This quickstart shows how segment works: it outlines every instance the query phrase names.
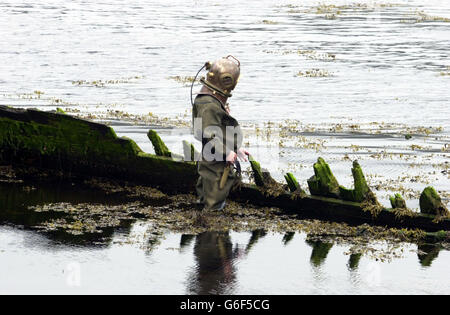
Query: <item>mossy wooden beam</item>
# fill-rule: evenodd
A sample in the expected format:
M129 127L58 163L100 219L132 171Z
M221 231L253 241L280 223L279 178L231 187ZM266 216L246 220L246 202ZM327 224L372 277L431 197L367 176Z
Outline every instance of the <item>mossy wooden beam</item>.
M26 176L21 178L40 178L40 173L52 176L61 176L56 174L63 174L69 178L80 175L91 178L97 176L129 181L175 192L186 193L193 192L198 176L195 162L177 162L170 158L144 153L133 140L122 138L118 138L113 129L105 125L53 112L45 112L29 109L16 109L0 106L0 164L13 166L14 171ZM436 212L431 211L420 213L412 217L406 216L399 220L395 209L381 209L375 219L370 213L362 211L362 203L315 195L306 195L301 198L292 198L295 193L289 193L283 189L276 190L276 194L272 194L266 181L265 173L254 159L250 157L255 179L261 186L244 184L230 194L230 198L236 201L267 207L277 207L289 213L293 213L303 217L353 223L364 223L403 228L419 228L428 231L450 231L450 220L446 217L436 220ZM432 196L436 193L426 189L420 206L424 209L430 209L425 205L430 203L428 195ZM314 170L321 179L321 172L328 172L324 162L319 159L321 170ZM321 183L317 181L319 191L322 187ZM36 168L38 172L27 172ZM57 170L49 173L48 170ZM328 176L332 175L330 170ZM433 200L437 200L435 195Z
M402 196L398 193L393 196L389 196L389 198L392 208L395 209L399 208L401 209L405 209L407 208L406 203Z
M293 174L292 173L288 173L284 176L290 191L293 192L301 190L301 188L297 180Z
M260 164L252 157L254 156L249 155L249 160L251 167L253 175L254 180L256 185L260 187L263 187L264 185L264 179L263 172L262 172Z
M439 195L433 187L429 186L425 188L420 197L420 207L421 213L447 217L449 216L449 211L443 203Z
M319 157L317 162L313 165L315 175L307 180L311 195L330 197L339 198L339 186L338 182L334 176L328 164L324 160L323 158Z
M184 161L199 161L201 156L199 152L195 149L194 145L185 140L183 140L183 145Z
M147 134L148 137L150 141L151 141L154 148L155 154L158 156L171 157L172 155L171 151L169 150L165 144L156 131L152 130L149 130Z
M354 181L354 189L348 189L343 186L339 186L340 197L344 200L359 202L366 200L369 193L371 191L367 183L363 172L361 167L356 159L353 163L352 172L353 177Z
M450 233L449 231L439 230L441 231L433 232L427 232L424 239L425 242L433 243L442 242L450 242Z
M133 140L125 138L118 138L112 127L53 112L45 112L31 109L25 110L16 109L0 106L0 162L6 164L29 166L48 169L52 169L69 174L81 174L127 180L165 188L175 191L193 191L197 177L195 163L180 163L164 157L144 153Z
M352 173L354 180L354 201L359 202L360 202L366 199L367 194L369 193L370 189L367 183L361 167L358 162L356 160L353 162Z

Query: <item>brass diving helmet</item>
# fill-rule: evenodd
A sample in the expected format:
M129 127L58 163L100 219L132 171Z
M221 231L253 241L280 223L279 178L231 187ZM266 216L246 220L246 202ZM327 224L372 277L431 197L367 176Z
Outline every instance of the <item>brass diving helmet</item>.
M205 78L201 78L200 81L203 85L217 93L225 97L230 97L232 96L231 92L236 86L238 82L240 74L240 63L238 59L231 55L217 60L212 63L208 61L205 65L205 69L209 71L208 72Z

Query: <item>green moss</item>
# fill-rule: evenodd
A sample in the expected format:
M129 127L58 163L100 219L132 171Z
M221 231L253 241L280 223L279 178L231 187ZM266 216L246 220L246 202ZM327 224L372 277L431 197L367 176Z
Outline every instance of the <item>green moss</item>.
M436 233L436 238L442 240L446 240L448 237L448 232L441 230L437 232Z
M184 161L196 161L200 160L200 153L195 149L194 145L185 140L183 140L183 147L184 157Z
M420 207L421 213L442 216L448 216L449 214L448 210L442 202L440 197L436 191L433 187L430 186L425 188L420 197Z
M35 121L25 122L12 120L4 117L0 118L0 143L2 147L2 151L12 153L21 151L34 152L39 152L39 154L48 156L56 154L78 158L93 159L100 156L106 159L116 159L127 158L134 155L140 150L134 141L127 139L114 139L110 133L109 128L101 128L98 130L89 125L73 119L69 119L62 117L60 122L50 121L45 125ZM121 153L119 157L113 155Z
M319 157L317 163L314 164L314 169L315 175L307 180L308 184L311 194L315 195L339 198L339 186L338 182L331 171L329 165L322 159L324 158Z
M137 155L142 152L143 152L141 148L131 139L127 137L122 137L122 139L126 140L124 143L125 146L128 151L131 151L135 154L133 155ZM111 127L111 130L115 133Z
M317 176L312 176L311 178L307 180L309 190L311 195L321 196L320 184L319 181L316 177Z
M301 190L301 188L298 182L295 177L292 173L288 173L284 176L289 188L289 189L291 192L295 192L296 191Z
M343 186L339 186L340 197L344 200L358 202L364 201L367 197L367 194L371 191L367 183L361 167L357 161L353 161L352 173L354 181L354 189L348 189Z
M389 196L390 202L393 209L400 208L406 209L406 203L402 196L398 193L393 196Z
M34 110L18 110L0 106L0 162L7 163L31 165L37 167L55 169L69 173L80 173L85 174L143 181L149 184L164 185L171 189L176 190L181 187L191 189L195 186L196 172L195 163L180 163L164 158L149 154L145 154L133 140L125 138L118 138L112 128L99 124L65 115ZM175 177L179 179L178 185L169 181Z
M171 157L172 154L163 141L159 136L157 132L153 130L149 130L148 134L147 135L151 142L152 142L155 152L156 155L161 156L167 157Z
M349 189L341 185L340 184L339 189L341 198L344 200L350 201L354 201L354 191L353 189Z
M354 161L353 164L352 173L354 180L354 184L355 188L354 195L355 200L354 201L360 202L364 200L365 199L367 194L370 190L367 183L361 167L357 161Z
M251 166L252 171L254 180L256 185L260 187L263 187L264 185L264 177L261 168L260 164L250 155L249 157L249 161Z
M64 110L58 107L56 110L57 113L63 114L67 114Z

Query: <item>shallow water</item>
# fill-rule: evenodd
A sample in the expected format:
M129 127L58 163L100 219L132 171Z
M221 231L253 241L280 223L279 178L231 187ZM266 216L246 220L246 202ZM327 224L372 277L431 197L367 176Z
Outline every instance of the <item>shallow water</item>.
M351 248L358 245L359 241L336 242L332 239L317 240L304 233L273 233L260 229L247 232L206 232L196 235L175 233L167 229L155 237L152 227L153 222L137 218L124 221L115 228L103 228L103 233L74 235L61 231L40 231L39 223L63 217L63 212L35 212L29 206L54 204L63 202L72 204L85 203L115 205L125 201L92 189L88 190L81 183L59 184L21 184L13 185L0 184L0 215L0 294L28 293L41 294L98 294L102 293L119 294L395 294L431 294L448 293L450 288L447 265L450 255L447 246L406 243L393 243L382 241L372 241L363 246L368 250L358 254Z
M115 233L108 247L78 246L57 242L34 232L19 230L9 227L1 227L2 243L0 247L0 294L27 293L80 294L84 293L143 294L380 294L447 294L450 288L446 262L450 257L450 251L438 251L439 256L428 267L426 257L420 261L416 251L417 245L403 244L404 257L383 263L364 256L357 262L357 257L345 254L349 246L331 245L305 242L306 235L297 234L286 245L281 234L268 234L256 240L253 233L222 233L208 232L195 236L168 233L157 247L150 251L145 250L145 239L138 234L145 229L145 223L134 224L129 234ZM128 242L130 237L141 241Z
M195 1L187 5L185 1L153 1L144 5L139 1L27 1L26 5L11 1L0 2L0 104L45 109L63 108L74 114L93 117L110 123L119 135L131 137L147 152L153 151L146 135L148 128L157 128L173 152L181 152L181 139L194 140L187 128L148 125L139 125L116 111L140 115L152 115L190 121L189 87L170 78L174 76L193 76L205 62L231 53L241 60L242 78L230 101L232 113L243 125L249 150L280 182L285 171L293 172L303 187L313 173L312 165L319 155L327 160L341 184L352 186L351 160L358 159L382 204L389 205L388 195L401 191L411 209L418 209L418 196L425 186L433 184L448 203L450 188L450 67L450 6L447 1L402 0L390 2L358 1L367 6L344 0L328 2L342 7L320 9L317 1L287 1L227 2ZM195 240L184 250L166 250L166 246L179 248L180 235L172 234L151 254L145 254L134 246L114 245L104 248L57 245L42 235L3 226L0 236L10 241L0 244L1 268L5 281L0 284L0 291L10 289L37 291L97 292L101 289L113 292L199 292L190 286L196 276ZM230 280L223 287L224 292L241 293L335 293L342 289L347 293L410 293L448 291L448 279L442 278L443 264L449 261L448 252L442 252L430 268L421 267L414 252L391 263L375 263L364 258L355 272L346 269L345 247L334 246L323 266L314 268L308 263L311 249L304 241L306 235L297 235L287 247L280 244L281 235L267 235L244 259L232 259ZM81 288L68 288L62 271L71 260L80 263L84 282ZM381 285L373 286L364 281L365 268L381 268ZM249 234L230 233L230 242L237 251L246 244ZM260 273L271 276L273 269L292 273L279 275L266 283L260 283ZM311 69L321 69L324 77L296 76ZM183 261L182 266L164 269L171 259ZM32 254L40 264L28 259L26 253ZM89 192L79 198L89 202ZM288 264L287 268L271 268L280 264ZM288 259L279 261L275 252ZM131 261L124 258L128 254L136 258ZM134 281L127 281L124 269ZM406 134L412 134L412 140L405 140ZM126 237L117 232L116 238Z

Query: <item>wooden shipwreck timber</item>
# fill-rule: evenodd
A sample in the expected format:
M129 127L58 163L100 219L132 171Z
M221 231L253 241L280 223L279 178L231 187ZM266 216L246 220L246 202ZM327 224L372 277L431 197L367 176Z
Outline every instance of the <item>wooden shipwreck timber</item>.
M196 163L190 160L199 156L191 144L184 142L184 155L171 154L157 133L151 130L148 135L153 144L156 154L149 154L142 151L132 139L118 138L112 128L105 125L73 117L60 112L45 112L33 109L23 110L0 106L0 163L22 169L29 167L56 171L68 175L105 177L129 181L154 187L175 193L193 193L197 176ZM388 209L381 206L367 184L360 166L355 160L352 170L354 181L354 189L349 189L339 185L329 166L323 159L319 158L314 165L314 175L308 181L310 195L305 192L291 173L285 174L286 184L277 183L254 159L250 159L255 184L243 184L231 193L230 198L236 201L264 206L277 207L305 218L313 218L352 223L367 223L384 226L408 228L419 228L430 232L441 231L429 234L432 238L449 239L450 223L448 211L433 187L426 187L420 198L421 213L415 213L407 209L403 198L398 194L391 198L392 209Z

